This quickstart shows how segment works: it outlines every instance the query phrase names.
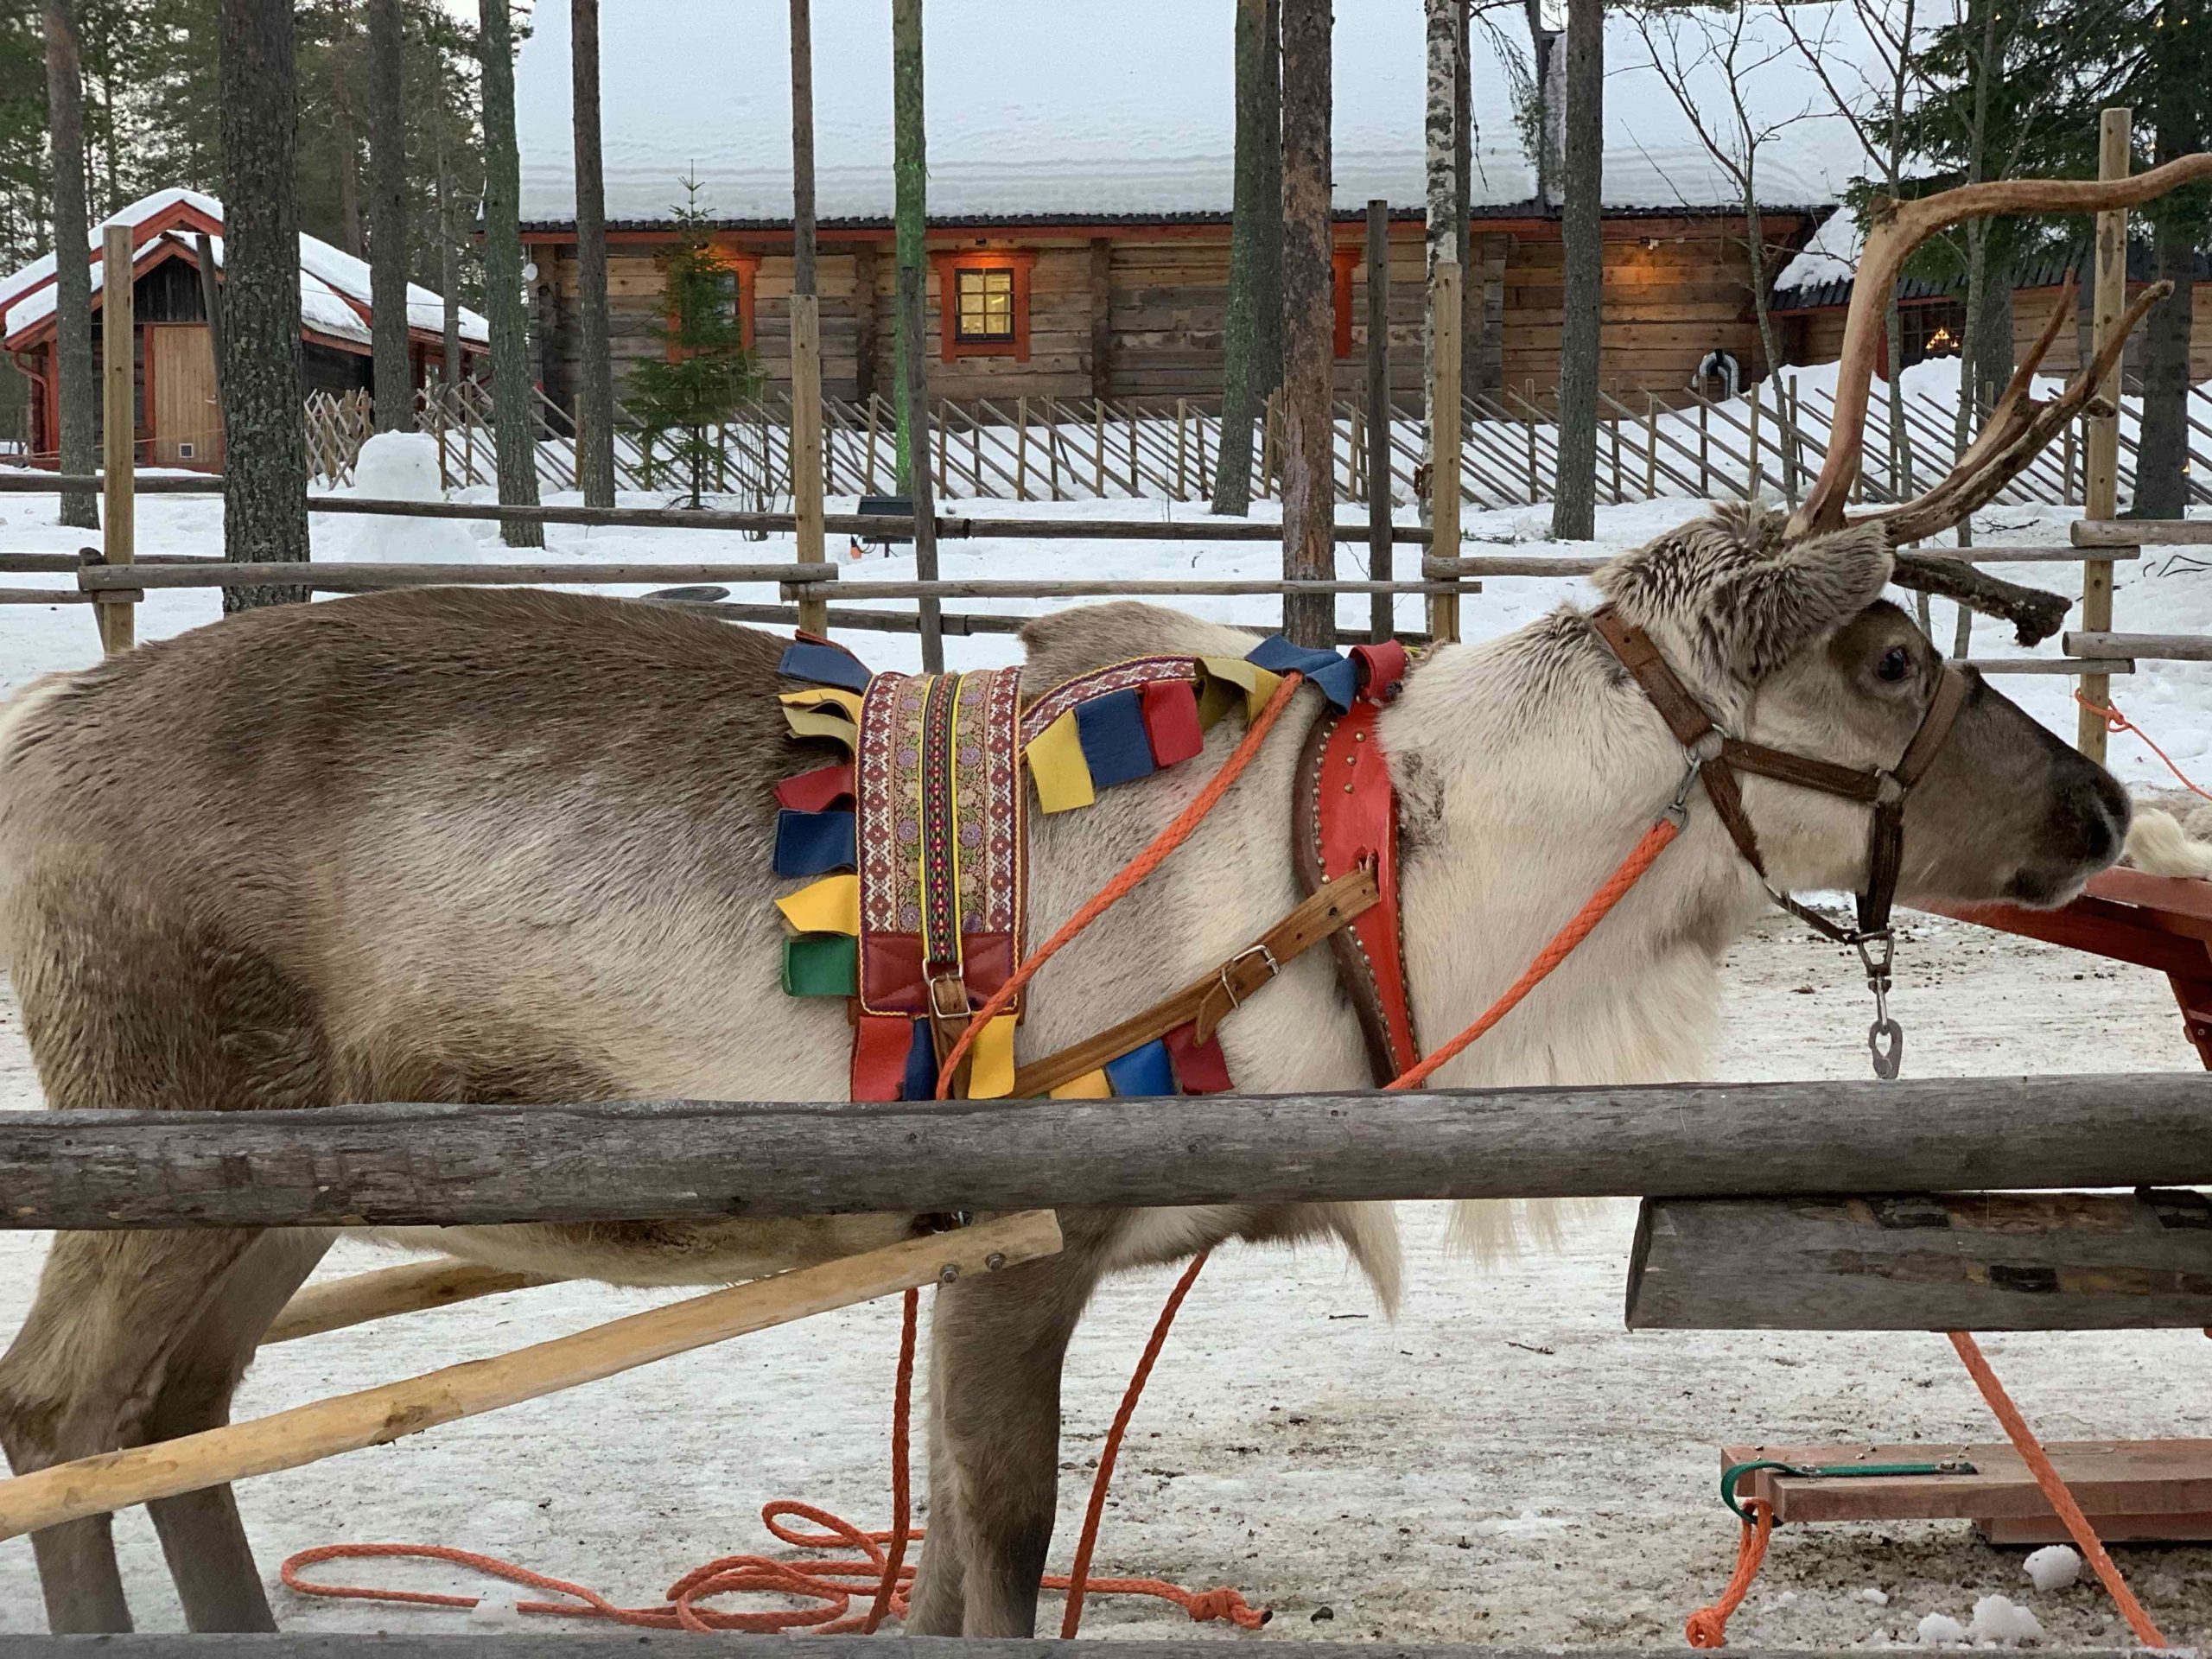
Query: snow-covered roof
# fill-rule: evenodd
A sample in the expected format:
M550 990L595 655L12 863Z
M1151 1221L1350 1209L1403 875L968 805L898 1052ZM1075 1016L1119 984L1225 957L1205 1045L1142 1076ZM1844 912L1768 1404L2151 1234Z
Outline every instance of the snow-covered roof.
M372 339L366 317L372 296L369 264L317 238L302 234L299 239L302 326L321 334L365 346ZM90 245L96 255L102 246L105 223L133 226L135 253L141 261L157 245L171 244L196 261L194 236L175 226L187 208L219 231L224 213L220 201L200 193L172 188L156 193L119 211L90 234ZM10 340L51 316L56 303L54 256L48 254L0 280L0 337ZM410 327L435 334L442 328L442 300L427 289L410 283L407 293ZM463 307L459 313L461 338L472 343L488 344L488 325L483 317ZM92 290L97 296L103 285L103 262L96 257L91 266ZM211 235L211 251L219 270L224 259L222 238Z
M1863 248L1863 232L1854 215L1847 210L1832 213L1818 228L1805 247L1778 271L1773 283L1777 299L1794 290L1812 290L1830 283L1853 279Z
M1009 10L1001 0L931 0L925 36L930 208L933 218L1225 213L1233 194L1233 6L1190 0L1135 0ZM696 169L702 209L721 220L787 221L791 209L788 25L783 7L747 6L739 26L726 0L627 0L601 40L607 213L613 220L664 220L684 195L678 179ZM1740 188L1704 146L1669 86L1679 81L1709 120L1729 110L1728 74L1685 34L1655 55L1631 16L1606 19L1605 200L1620 208L1726 207L1741 201ZM1334 33L1334 197L1343 209L1379 196L1404 209L1423 202L1424 9L1414 0L1339 7ZM890 26L882 0L816 0L813 24L817 211L825 220L883 219L893 211ZM1834 203L1862 155L1815 73L1768 16L1753 16L1735 79L1762 131L1758 196L1768 207ZM575 217L569 9L540 5L517 66L524 219L565 222ZM1479 29L1473 50L1476 203L1496 208L1529 200L1535 181L1516 130L1507 67ZM1848 0L1817 0L1790 13L1842 85L1873 58ZM1677 31L1719 25L1733 13L1673 10ZM1519 9L1498 15L1517 29Z

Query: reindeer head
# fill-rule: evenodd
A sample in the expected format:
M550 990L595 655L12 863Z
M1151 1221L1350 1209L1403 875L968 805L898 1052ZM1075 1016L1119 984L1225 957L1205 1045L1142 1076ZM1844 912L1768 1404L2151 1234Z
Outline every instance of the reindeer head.
M1986 214L2123 209L2212 171L2212 156L2194 156L2122 181L2004 181L1878 208L1847 312L1830 445L1818 480L1793 513L1726 508L1613 561L1596 579L1618 612L1653 636L1679 675L1721 726L1754 743L1863 771L1894 768L1920 728L1948 673L1964 673L1963 696L1947 737L1904 803L1903 860L1896 890L1904 899L2063 904L2120 854L2130 810L2126 794L2107 772L2066 746L1970 670L1952 670L1903 610L1879 599L1886 582L1936 592L2013 621L2024 645L2054 632L2068 607L2063 598L1990 579L1955 561L1897 552L1897 544L1940 533L1993 499L2107 384L2129 332L2167 289L2156 284L2139 296L2089 364L2052 400L2031 396L2031 378L2071 309L2071 286L1977 438L1946 479L1916 499L1861 515L1844 511L1863 455L1864 425L1887 296L1911 249L1948 224ZM1784 888L1866 888L1871 845L1866 805L1796 785L1753 776L1743 798L1771 880Z

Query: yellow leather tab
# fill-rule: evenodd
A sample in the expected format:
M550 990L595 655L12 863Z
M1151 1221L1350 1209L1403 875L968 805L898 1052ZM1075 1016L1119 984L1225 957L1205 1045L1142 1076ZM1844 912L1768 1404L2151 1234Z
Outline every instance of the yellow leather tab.
M862 694L836 687L816 686L779 694L779 700L786 709L820 709L829 705L842 709L855 725L861 719Z
M776 906L791 927L802 933L834 933L855 936L860 932L860 905L859 876L855 874L838 874L825 877L795 893L776 899Z
M1048 1096L1054 1099L1111 1098L1111 1085L1103 1069L1087 1073L1051 1089Z
M836 741L851 752L857 751L858 725L840 712L786 707L785 713L787 725L795 735L802 737L824 737Z
M1041 810L1048 814L1091 804L1096 797L1087 762L1083 752L1075 713L1071 709L1057 718L1027 747L1026 755Z
M1199 659L1207 677L1200 688L1199 706L1201 724L1209 728L1235 704L1241 691L1247 719L1255 717L1280 683L1280 676L1243 659L1216 657Z
M976 1099L1005 1098L1011 1091L1014 1076L1014 1043L1017 1016L1004 1014L987 1021L970 1048L968 1097Z

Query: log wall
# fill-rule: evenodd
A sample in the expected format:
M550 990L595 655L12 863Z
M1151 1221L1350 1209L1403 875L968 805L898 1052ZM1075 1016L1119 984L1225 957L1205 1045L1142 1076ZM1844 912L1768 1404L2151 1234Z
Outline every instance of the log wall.
M1003 246L1033 251L1028 357L938 355L938 279L930 273L931 392L954 398L1039 397L1212 399L1219 396L1228 277L1227 229L1163 226L1117 229L1113 234L938 238L932 251ZM1750 304L1748 262L1726 219L1619 219L1607 225L1603 383L1623 392L1679 392L1699 359L1716 347L1734 353L1752 373L1764 368ZM1548 399L1556 381L1562 276L1555 224L1515 221L1512 229L1476 227L1476 261L1483 287L1479 336L1469 350L1469 390L1505 385ZM888 388L893 377L893 264L875 245L824 234L818 261L825 396L849 400ZM618 240L609 252L611 334L618 388L634 363L663 349L650 330L658 317L662 282L651 242ZM556 403L575 382L576 269L572 243L543 239L531 251L542 272L537 311L543 334L543 382ZM1418 225L1393 226L1390 315L1393 395L1412 400L1421 392L1422 268ZM755 346L772 384L788 385L791 257L757 237L747 246L762 256L754 279ZM1338 361L1338 391L1348 397L1362 392L1366 332L1363 270L1355 270L1351 293L1352 352ZM1770 226L1781 239L1804 228L1796 218Z

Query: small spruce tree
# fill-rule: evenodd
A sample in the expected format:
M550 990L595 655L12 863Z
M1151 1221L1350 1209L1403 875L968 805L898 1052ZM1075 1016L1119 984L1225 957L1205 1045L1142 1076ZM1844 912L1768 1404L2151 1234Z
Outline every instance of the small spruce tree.
M677 238L656 260L663 274L663 321L650 330L667 347L662 359L640 361L630 372L628 407L640 425L648 485L664 463L684 485L690 506L698 506L710 475L722 461L720 429L744 403L759 393L762 378L755 357L744 342L734 272L710 244L708 216L698 205L698 181L688 176L682 181L688 200L672 213Z

